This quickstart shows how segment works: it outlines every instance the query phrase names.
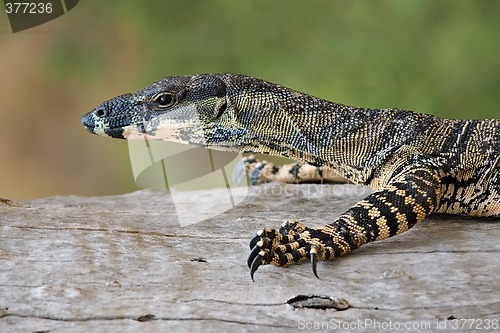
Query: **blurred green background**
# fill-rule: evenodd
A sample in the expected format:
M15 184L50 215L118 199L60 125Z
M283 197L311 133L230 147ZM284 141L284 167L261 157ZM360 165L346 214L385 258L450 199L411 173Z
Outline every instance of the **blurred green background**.
M85 132L79 118L104 100L119 94L136 90L164 76L205 72L237 72L252 75L324 98L346 104L376 108L394 107L456 118L499 118L500 58L500 1L413 0L357 1L313 0L268 0L110 1L82 0L75 8L60 18L38 27L14 34L10 30L6 14L0 12L0 198L23 199L60 194L99 195L128 192L136 189L130 167L126 142L93 136Z

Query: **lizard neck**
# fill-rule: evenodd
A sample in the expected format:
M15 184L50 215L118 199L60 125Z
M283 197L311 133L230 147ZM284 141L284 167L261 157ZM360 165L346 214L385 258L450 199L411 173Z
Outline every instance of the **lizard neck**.
M257 152L285 157L302 161L319 166L330 166L343 172L346 177L356 183L365 184L373 177L373 173L389 156L403 145L420 140L429 130L429 125L433 121L422 121L426 119L439 120L433 116L395 109L373 109L353 107L331 102L279 86L272 86L238 96L234 100L237 108L251 109L251 117L244 118L243 126L247 128L251 137L250 144L244 146L242 151ZM256 100L252 105L248 100Z

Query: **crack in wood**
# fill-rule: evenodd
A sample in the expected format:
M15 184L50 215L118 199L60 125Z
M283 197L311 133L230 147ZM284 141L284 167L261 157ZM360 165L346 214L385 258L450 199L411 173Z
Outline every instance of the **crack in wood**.
M347 310L350 306L347 300L343 299L338 299L333 297L321 295L299 295L287 301L287 303L296 309L298 308L319 309L323 310L330 309L334 309L340 311Z
M244 325L252 325L264 327L289 328L294 328L294 326L278 325L274 325L257 322L248 322L236 320L231 320L222 318L200 317L162 317L151 314L136 316L120 316L84 317L80 318L74 317L70 317L42 316L8 313L6 314L1 314L0 318L13 317L29 319L39 319L63 322L80 322L103 321L134 320L138 322L161 321L211 321L237 324Z

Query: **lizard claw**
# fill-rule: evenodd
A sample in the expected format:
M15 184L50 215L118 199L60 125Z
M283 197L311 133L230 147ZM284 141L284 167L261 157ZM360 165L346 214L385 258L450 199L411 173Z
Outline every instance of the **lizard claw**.
M249 256L248 257L247 261L247 265L250 269L252 266L252 264L254 260L259 254L260 250L261 252L261 247L257 245L255 245L252 250Z
M253 260L250 266L250 273L252 281L254 281L254 274L261 265L265 263L265 258L259 253L258 253Z
M271 229L266 228L266 229L259 230L256 234L251 240L249 245L251 250L255 249L254 248L260 240L268 239L268 237L275 238L276 236L276 232L275 232Z
M247 265L250 269L252 265L254 261L254 260L264 248L265 250L269 247L270 241L269 239L264 237L255 242L251 252L247 260Z
M257 243L261 238L261 234L257 233L251 240L249 246L252 251L255 247Z
M312 247L310 251L310 256L311 268L314 275L319 279L319 277L317 273L317 261L318 263L317 249L314 247Z

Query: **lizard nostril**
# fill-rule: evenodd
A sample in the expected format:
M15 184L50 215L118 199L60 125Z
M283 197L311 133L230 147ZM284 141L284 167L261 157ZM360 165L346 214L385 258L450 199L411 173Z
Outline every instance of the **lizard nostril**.
M98 118L106 117L108 114L107 109L103 108L100 108L94 111L94 115Z

